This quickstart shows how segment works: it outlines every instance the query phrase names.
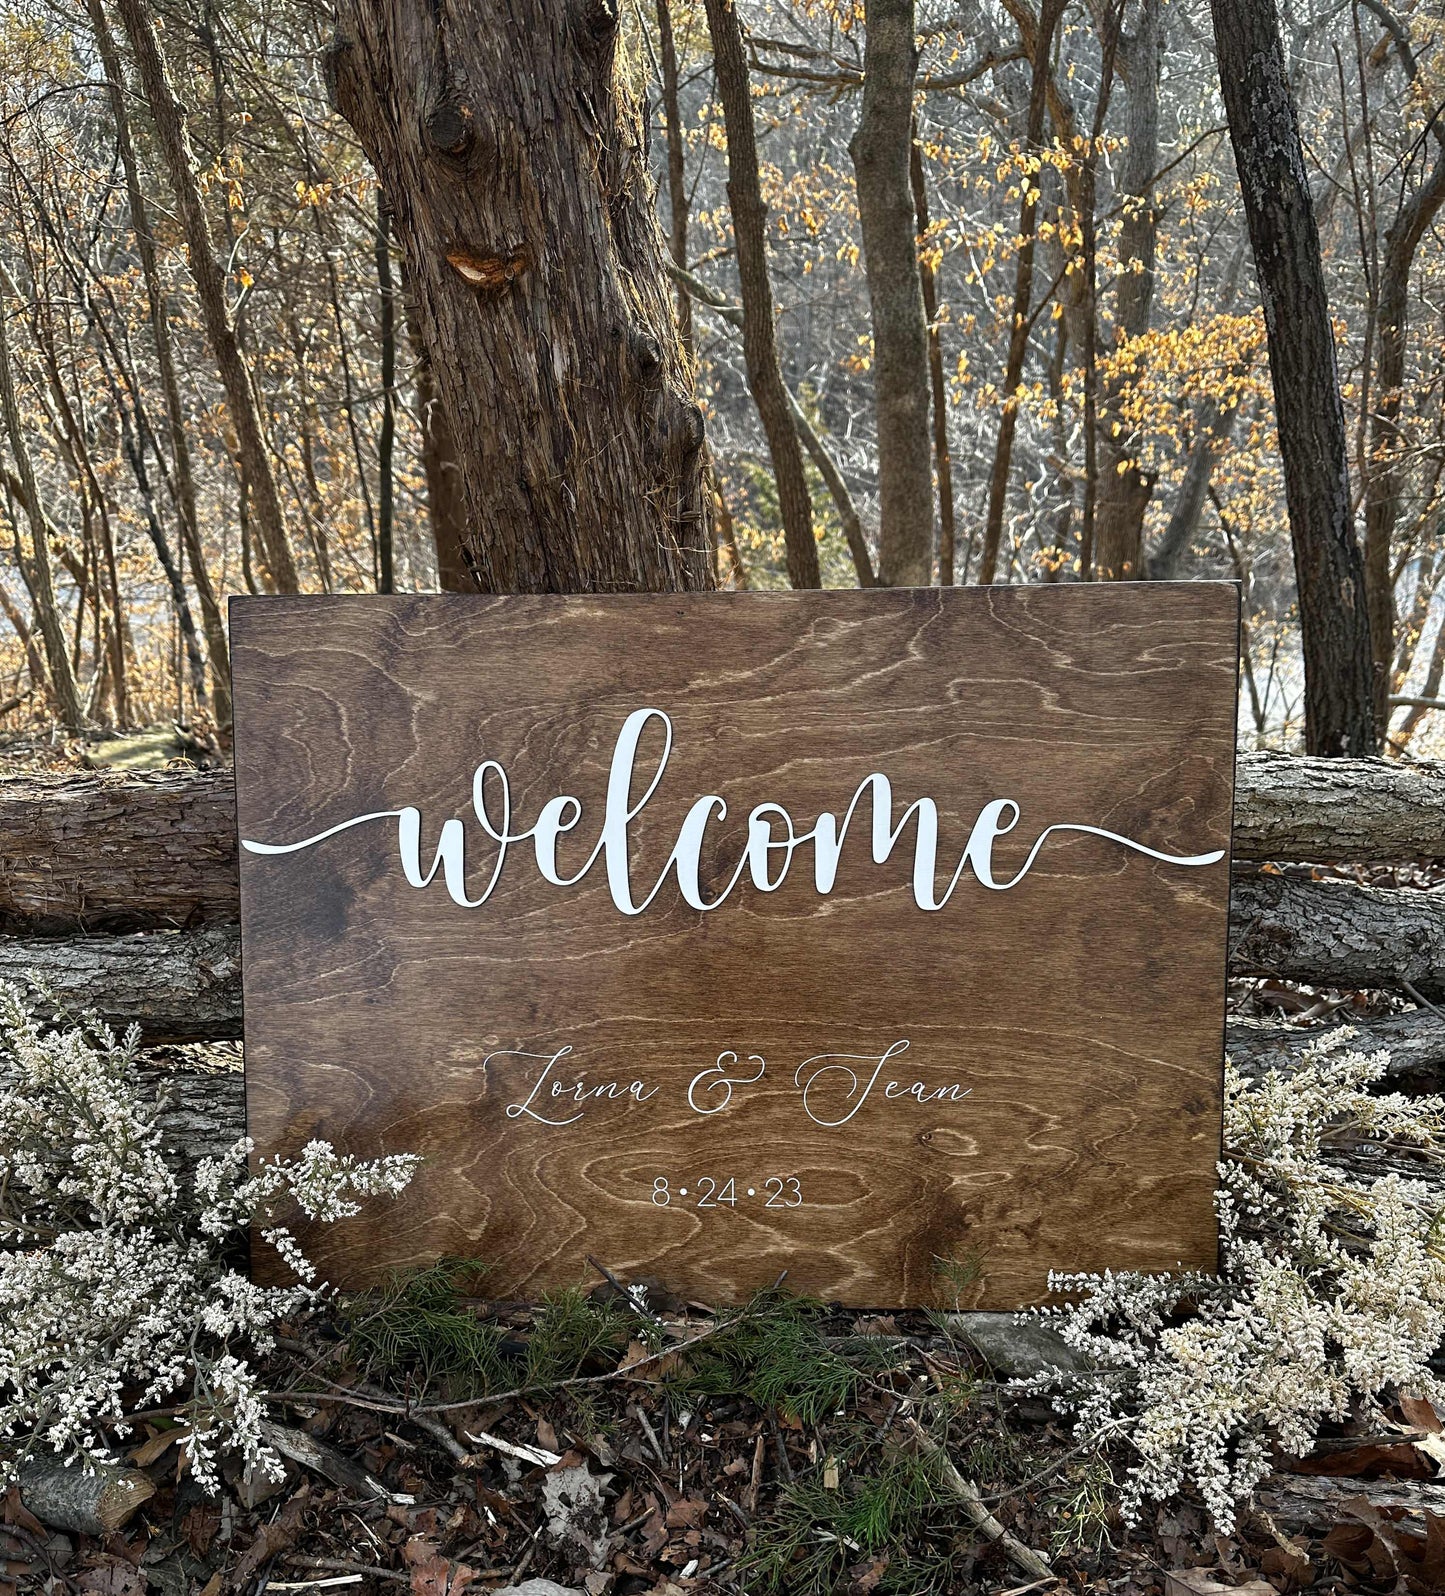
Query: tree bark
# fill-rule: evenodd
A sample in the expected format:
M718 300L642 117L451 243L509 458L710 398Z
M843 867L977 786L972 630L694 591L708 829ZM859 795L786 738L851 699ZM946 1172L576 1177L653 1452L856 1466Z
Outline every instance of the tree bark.
M1031 315L1039 172L1029 172L1022 184L1014 294L1003 388L1003 405L991 472L984 538L978 577L980 585L996 581L1021 383L1031 327ZM1042 0L1034 44L1031 87L1026 136L1026 150L1036 158L1041 148L1050 74L1049 58L1054 32L1067 0Z
M1273 1472L1256 1489L1253 1500L1277 1529L1287 1532L1310 1531L1322 1534L1353 1519L1361 1501L1376 1509L1400 1514L1396 1522L1412 1533L1424 1536L1429 1518L1445 1515L1445 1484L1424 1480L1334 1478Z
M1328 756L1371 754L1378 746L1373 693L1373 664L1363 565L1352 519L1345 424L1319 239L1273 0L1211 0L1220 80L1249 227L1266 325L1298 593L1305 678L1307 752Z
M171 337L169 300L159 270L154 237L141 183L126 102L126 88L116 44L101 0L87 0L88 13L107 82L108 98L124 175L131 223L140 258L165 405L177 511L199 603L211 678L211 707L218 727L229 727L231 719L228 643L219 601L205 561L191 453Z
M1379 758L1343 760L1298 757L1269 751L1239 755L1233 841L1235 858L1284 861L1382 861L1445 857L1445 763L1428 761L1405 763Z
M937 481L939 531L938 544L938 585L955 586L956 528L946 390L943 365L935 267L926 241L930 224L925 173L916 122L910 152L910 181L919 254L918 265L927 330L934 462Z
M1356 1018L1346 1012L1329 1025L1305 1026L1233 1016L1226 1022L1226 1051L1240 1073L1251 1079L1271 1070L1287 1071L1297 1068L1306 1050L1342 1026L1349 1026L1357 1033L1349 1045L1368 1054L1383 1050L1390 1054L1385 1079L1388 1088L1413 1094L1438 1093L1445 1084L1445 1026L1437 1015L1424 1008L1384 1017Z
M748 383L768 440L783 522L789 583L795 589L821 587L810 499L801 448L777 354L772 293L766 254L766 210L762 198L747 63L740 23L731 0L706 0L718 96L723 108L728 154L728 199L733 222L743 316L744 357Z
M225 393L263 555L274 589L285 594L300 590L285 526L284 517L251 378L241 354L229 308L224 278L216 253L196 173L182 107L171 84L147 0L115 0L134 57L143 94L154 122L162 155L181 216L192 274L196 283L203 320Z
M164 772L131 775L24 776L0 780L0 930L38 935L75 931L186 927L238 918L239 908L233 784L230 771Z
M930 380L927 323L918 263L917 228L911 194L910 169L913 140L913 85L917 62L913 0L865 0L864 87L859 121L849 147L854 169L873 338L872 365L876 420L880 504L879 581L884 586L928 586L933 579L934 495L930 440Z
M1377 352L1373 383L1375 403L1371 418L1370 465L1365 484L1365 562L1371 639L1374 655L1374 707L1379 733L1383 739L1390 717L1389 699L1395 616L1392 541L1404 488L1403 449L1399 423L1405 377L1410 275L1417 247L1445 202L1445 152L1443 148L1422 184L1400 209L1388 231L1378 279Z
M58 1529L99 1537L115 1534L155 1493L155 1485L144 1472L112 1464L95 1464L89 1471L74 1462L70 1466L52 1453L36 1452L20 1465L18 1482L22 1504L40 1521Z
M379 309L380 373L382 396L382 416L378 441L378 593L395 593L394 502L393 462L395 433L395 363L396 359L395 298L390 249L390 215L384 192L378 188L376 199L375 259L378 283Z
M441 9L424 0L338 0L336 41L328 61L337 107L354 128L387 193L447 433L454 442L463 505L462 560L474 590L491 592L673 590L709 587L707 515L702 476L703 424L670 309L639 121L615 79L618 14L610 0L520 0L504 20L482 0L455 0Z

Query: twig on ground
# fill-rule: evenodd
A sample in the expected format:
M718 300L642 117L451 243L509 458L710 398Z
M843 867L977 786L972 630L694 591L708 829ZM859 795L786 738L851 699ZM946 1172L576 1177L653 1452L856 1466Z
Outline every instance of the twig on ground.
M662 1320L649 1310L634 1292L611 1270L590 1253L586 1255L586 1262L599 1273L619 1294L622 1300L637 1315L656 1327L662 1328Z
M633 1404L629 1411L634 1418L638 1421L645 1434L654 1454L661 1466L666 1467L666 1456L660 1444L657 1436L645 1413L639 1405Z
M321 1571L359 1575L402 1584L410 1584L410 1574L350 1560L283 1552L281 1560L290 1566Z
M474 1434L467 1432L469 1440L534 1466L549 1467L561 1461L562 1455L544 1448L514 1443L484 1431Z
M987 1539L999 1543L1016 1566L1036 1581L1053 1581L1057 1576L1043 1556L1017 1539L989 1512L975 1483L962 1475L944 1449L929 1437L915 1419L904 1419L904 1427L917 1451L935 1462L944 1488L957 1500L980 1533Z

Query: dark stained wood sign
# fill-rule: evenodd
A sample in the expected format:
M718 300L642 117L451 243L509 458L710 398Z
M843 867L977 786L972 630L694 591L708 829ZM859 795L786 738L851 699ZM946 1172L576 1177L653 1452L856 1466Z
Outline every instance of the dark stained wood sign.
M330 1278L350 1283L442 1253L485 1257L495 1293L518 1298L588 1278L586 1255L710 1302L735 1300L786 1272L793 1287L862 1306L938 1303L938 1259L979 1261L975 1306L1037 1301L1049 1270L1214 1268L1237 627L1236 590L1225 584L1102 584L945 590L585 597L243 598L232 602L249 1126L261 1153L292 1152L315 1136L357 1153L417 1150L426 1166L401 1200L309 1239Z

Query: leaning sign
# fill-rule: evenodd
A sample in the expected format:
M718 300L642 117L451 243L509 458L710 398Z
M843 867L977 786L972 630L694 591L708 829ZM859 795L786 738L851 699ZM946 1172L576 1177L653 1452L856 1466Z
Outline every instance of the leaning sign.
M485 1259L496 1294L521 1298L585 1278L587 1257L713 1302L775 1282L859 1306L935 1304L950 1261L976 1270L971 1305L1018 1306L1043 1296L1049 1270L1214 1268L1238 600L1230 584L1112 584L899 591L577 597L241 598L232 603L249 1130L261 1155L292 1153L315 1137L357 1154L415 1150L426 1164L400 1203L306 1238L330 1279L353 1284L442 1253Z

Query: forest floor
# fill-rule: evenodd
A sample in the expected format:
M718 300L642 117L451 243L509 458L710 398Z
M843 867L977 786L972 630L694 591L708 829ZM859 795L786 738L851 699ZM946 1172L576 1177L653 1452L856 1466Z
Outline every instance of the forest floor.
M527 1596L705 1596L726 1592L853 1596L1063 1590L1168 1596L1445 1590L1445 1523L1410 1500L1437 1471L1442 1448L1427 1405L1359 1414L1303 1462L1285 1460L1230 1535L1212 1533L1202 1510L1180 1502L1127 1529L1114 1506L1128 1447L1083 1446L1041 1400L1016 1398L939 1314L859 1315L770 1292L743 1311L716 1315L654 1287L629 1295L608 1282L531 1307L465 1296L474 1272L437 1268L371 1297L337 1299L330 1314L295 1326L266 1370L280 1422L268 1437L286 1459L284 1479L266 1481L231 1466L220 1498L206 1497L185 1470L180 1428L166 1418L137 1428L122 1450L155 1491L127 1528L104 1539L55 1533L30 1516L12 1491L0 1516L0 1589L124 1596L402 1589L424 1596L521 1590ZM1054 1579L1030 1566L1030 1553L1047 1560Z

